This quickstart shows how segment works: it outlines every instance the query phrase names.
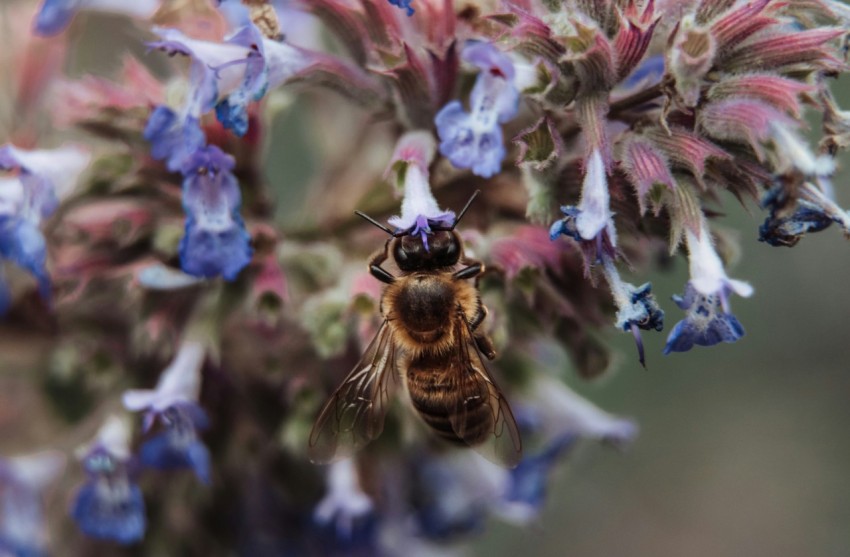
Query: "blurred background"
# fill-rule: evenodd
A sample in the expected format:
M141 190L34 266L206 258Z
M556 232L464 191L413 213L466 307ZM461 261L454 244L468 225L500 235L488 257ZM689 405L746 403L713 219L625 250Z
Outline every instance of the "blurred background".
M850 246L836 227L806 237L793 249L771 247L755 240L764 214L745 211L731 197L723 199L726 216L716 221L723 228L740 231L741 258L729 275L748 281L757 289L753 298L733 300L735 312L747 331L739 343L661 356L666 334L645 334L647 370L637 365L631 336L610 331L610 339L621 355L613 373L590 385L565 372L572 388L612 413L635 418L642 431L636 444L622 452L588 442L556 474L542 519L535 527L519 529L492 520L486 534L474 543L471 553L498 556L653 556L850 556L850 254ZM55 439L59 422L42 397L46 349L52 345L50 335L25 335L8 324L0 323L0 454L11 454ZM275 187L281 227L297 222L311 175L319 164L298 147L307 130L301 111L290 109L279 114L272 134L280 144L267 166L269 180ZM119 40L131 27L105 16L89 16L102 19L97 40L81 40L71 72L111 68L122 53L103 48L104 41ZM632 280L637 283L651 279L655 292L679 292L687 277L687 260L678 257L669 272ZM850 206L850 160L845 153L842 168L834 183L840 206ZM836 97L845 109L850 108L850 79L837 83ZM65 507L69 503L53 496L50 506ZM662 307L673 314L673 302L661 299Z

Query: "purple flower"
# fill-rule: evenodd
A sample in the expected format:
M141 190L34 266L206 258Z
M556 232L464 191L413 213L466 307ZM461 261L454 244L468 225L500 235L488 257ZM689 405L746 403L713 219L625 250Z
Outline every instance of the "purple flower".
M451 101L442 108L435 118L435 122L440 140L440 152L459 168L471 168L473 173L484 178L489 178L498 172L506 152L503 143L501 125L516 116L519 100L519 92L514 84L515 70L510 58L490 43L469 43L464 49L462 56L464 60L479 67L480 71L470 96L470 112L465 112L459 100Z
M44 512L42 500L42 493L58 476L65 467L65 456L57 451L45 451L39 453L5 459L0 458L0 555L39 557L47 554L47 533L44 522Z
M412 16L415 12L414 8L411 7L413 0L388 0L390 4L398 7L402 9L406 10L406 14L408 17Z
M509 481L509 471L486 460L476 453L469 451L452 451L444 454L424 456L416 461L414 467L415 473L414 498L418 502L413 517L419 535L428 539L440 541L481 530L484 526L488 512L505 492Z
M172 171L178 171L189 157L206 144L206 138L200 127L198 117L194 117L187 114L179 115L166 106L158 106L152 112L146 124L143 134L144 139L151 143L151 156L157 160L164 160L168 169Z
M165 159L169 170L179 170L190 155L206 143L198 125L200 116L214 109L221 124L241 136L247 132L248 124L247 108L250 103L261 99L269 88L278 86L314 61L312 53L284 43L265 38L249 18L247 10L240 4L226 1L221 8L236 31L223 42L217 42L193 39L174 29L157 28L153 30L162 40L150 43L149 47L170 53L189 56L191 60L189 87L185 102L177 111L161 106L154 110L145 129L145 138L152 143L152 155L157 159Z
M610 197L605 166L600 151L595 148L587 158L580 202L577 206L562 206L561 210L565 217L550 226L550 238L554 241L559 235L564 234L579 242L595 242L597 246L597 257L613 257L613 249L616 245L616 230L613 220L613 214L610 209Z
M735 316L730 313L729 304L729 297L732 292L744 297L749 297L753 292L752 287L747 283L729 278L726 274L719 256L714 249L708 227L704 221L701 224L699 237L688 229L685 234L689 252L690 278L682 297L676 296L674 300L680 308L687 312L685 319L676 324L668 337L664 353L689 351L694 345L712 346L721 342L735 342L745 334L743 328Z
M164 470L186 468L191 468L202 482L210 483L210 459L208 450L198 438L197 432L207 427L207 417L198 404L198 398L200 391L201 371L205 356L205 349L203 343L187 340L181 346L174 360L162 373L155 389L151 390L130 390L124 393L123 400L124 406L131 411L146 410L145 431L158 419L162 422L162 431L144 443L140 452L141 462L146 466Z
M320 531L325 531L329 546L338 549L350 549L372 547L375 541L377 518L371 498L363 492L359 481L357 468L351 458L331 463L328 469L327 480L327 493L314 509L313 518Z
M412 235L420 235L427 251L428 248L427 235L433 232L431 227L451 227L455 220L455 212L440 209L431 191L429 183L428 164L433 157L435 149L433 138L426 132L409 132L399 140L386 174L395 174L396 185L404 188L404 196L400 215L389 218L388 223L400 232L404 231Z
M235 163L232 157L222 152L218 147L210 146L196 151L186 162L183 168L183 206L187 216L184 236L180 244L181 267L187 274L208 278L221 275L227 280L234 280L241 270L250 262L252 255L250 237L240 214L241 196L237 180L231 172Z
M646 283L638 287L622 280L612 260L603 256L603 269L617 307L616 327L626 332L631 332L635 339L641 365L645 365L644 349L640 330L663 330L664 312L660 308L651 292L651 283Z
M78 147L68 146L51 150L23 150L8 144L0 147L0 168L18 172L16 177L0 178L0 257L8 260L31 273L37 279L43 298L50 295L50 284L46 269L46 244L40 228L41 221L55 211L59 199L68 195L75 185L79 176L89 163L90 155Z
M112 540L121 544L130 544L140 541L144 536L146 525L144 501L140 489L131 479L129 471L130 455L129 449L130 427L125 419L113 415L102 426L95 440L84 453L82 460L88 479L79 490L72 505L71 514L83 533L94 538Z
M825 213L821 208L810 202L798 199L796 208L793 212L785 216L780 216L775 208L771 208L771 212L759 229L759 241L767 243L772 246L785 246L790 247L796 245L805 234L811 232L819 232L827 228L832 224L839 221Z
M540 372L530 385L521 404L516 405L519 413L525 412L535 424L535 430L546 439L556 439L568 436L602 440L617 445L627 445L635 439L638 433L638 427L633 420L612 415L577 394L561 382Z
M527 524L538 516L545 502L550 474L551 470L568 451L575 446L578 437L571 435L561 435L549 443L539 453L529 456L525 456L516 468L509 472L509 484L500 504L497 509L497 513L507 520L516 524Z
M50 36L58 34L66 28L79 10L91 10L123 14L139 18L147 18L154 14L162 0L43 0L34 23L34 34L42 36Z
M707 346L712 346L722 342L735 342L744 335L744 330L740 323L735 316L723 309L721 298L727 296L729 292L713 295L700 294L690 282L686 286L684 296L673 296L674 300L679 307L687 312L686 318L675 325L668 338L664 351L665 355L674 352L682 352L690 350L694 345Z

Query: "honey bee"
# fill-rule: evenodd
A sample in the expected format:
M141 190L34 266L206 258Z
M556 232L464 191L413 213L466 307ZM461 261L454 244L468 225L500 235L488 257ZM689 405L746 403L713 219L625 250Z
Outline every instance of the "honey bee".
M509 467L515 467L521 456L521 440L515 420L506 399L487 370L485 358L492 360L496 354L491 340L479 327L488 313L472 280L484 272L484 264L464 256L461 238L454 229L476 196L476 191L451 226L432 226L428 237L393 231L361 212L356 213L392 236L369 261L369 273L386 284L379 304L383 321L375 337L353 369L333 394L320 413L309 437L309 456L315 462L329 462L361 448L380 435L392 395L403 378L411 403L426 425L440 437L452 443L469 445L491 460ZM381 266L391 256L401 273L395 276Z

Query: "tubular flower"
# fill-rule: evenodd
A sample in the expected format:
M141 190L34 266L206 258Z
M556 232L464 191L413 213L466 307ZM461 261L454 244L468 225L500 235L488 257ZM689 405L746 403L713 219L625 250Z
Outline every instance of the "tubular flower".
M372 500L363 492L358 479L358 472L354 463L350 458L330 464L327 477L328 492L314 509L313 519L321 528L329 530L337 546L349 548L371 546L373 542L376 518Z
M201 371L205 355L204 345L194 341L186 341L181 346L173 362L163 371L155 390L130 390L123 394L124 407L132 411L146 410L145 423L146 431L157 420L161 421L164 430L142 444L140 454L142 464L154 468L163 469L191 468L203 483L210 483L210 459L208 450L198 438L197 431L206 427L207 417L197 402L200 393Z
M58 478L65 466L66 457L57 451L44 451L37 453L4 459L0 459L0 554L14 556L38 557L47 554L47 536L42 499L44 490Z
M603 268L617 308L616 327L626 332L631 332L634 336L638 351L640 364L645 367L645 356L640 330L663 330L664 311L660 309L654 296L651 292L651 283L646 283L639 287L623 282L612 260L603 257Z
M284 43L265 38L251 21L237 16L243 7L226 3L228 13L236 14L233 19L242 24L224 43L193 39L175 29L157 28L153 30L162 39L148 44L149 48L162 50L171 55L180 54L190 57L191 65L188 90L185 101L178 112L161 104L153 111L145 129L144 136L152 144L153 158L165 160L169 170L178 171L192 153L204 145L205 139L199 126L200 116L214 109L222 125L240 135L245 135L248 126L247 105L261 99L269 88L277 87L314 61L308 52Z
M23 150L8 144L0 148L0 169L16 171L17 177L0 178L0 256L28 271L37 279L42 296L46 298L50 292L50 283L46 268L46 245L40 226L43 219L51 215L56 209L60 198L66 197L74 187L79 176L89 163L90 155L80 148L69 146L51 150Z
M729 296L733 292L744 297L749 297L753 292L752 286L744 282L728 278L718 255L713 246L708 228L703 221L699 237L690 230L686 231L686 240L689 252L690 278L682 297L673 297L676 304L687 313L686 318L674 327L668 338L664 353L689 351L694 345L710 346L723 342L735 342L744 335L744 330L735 316L730 313Z
M182 270L191 275L210 278L221 275L225 280L234 280L241 270L250 262L253 251L250 245L250 237L240 214L241 196L237 180L231 172L236 162L214 145L196 151L186 162L183 168L183 207L186 213L185 233L180 245L180 255Z
M435 122L440 140L440 152L459 168L471 168L473 173L484 178L489 178L499 171L506 152L500 125L512 119L518 111L519 93L514 84L515 70L510 58L490 43L470 43L463 49L462 60L479 67L480 71L470 96L470 112L465 111L460 101L454 100L445 105L436 116Z
M111 540L121 544L130 544L140 541L144 536L146 527L145 508L141 490L131 479L130 470L131 456L129 447L130 429L126 419L112 416L103 424L91 446L83 451L81 459L88 478L79 490L72 505L71 514L83 533L94 538Z
M560 208L565 217L555 222L550 226L550 238L553 242L559 235L566 235L586 246L590 253L594 253L593 262L606 258L614 258L617 241L617 235L610 206L610 195L608 187L607 175L600 150L594 150L587 161L580 202L577 206L564 206Z
M454 212L441 210L432 194L429 182L428 165L434 154L434 142L430 135L424 132L410 132L399 140L395 153L385 175L395 174L396 180L403 189L404 195L400 215L391 217L388 222L397 232L421 236L424 246L428 249L427 235L433 232L431 227L452 227L455 220Z

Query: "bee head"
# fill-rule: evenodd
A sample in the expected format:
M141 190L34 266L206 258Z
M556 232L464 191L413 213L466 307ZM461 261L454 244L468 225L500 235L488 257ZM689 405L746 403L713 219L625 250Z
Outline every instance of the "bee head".
M393 251L393 255L397 264L402 271L415 271L454 266L458 261L461 254L460 238L453 230L438 230L426 236L422 235L404 235L397 238Z

